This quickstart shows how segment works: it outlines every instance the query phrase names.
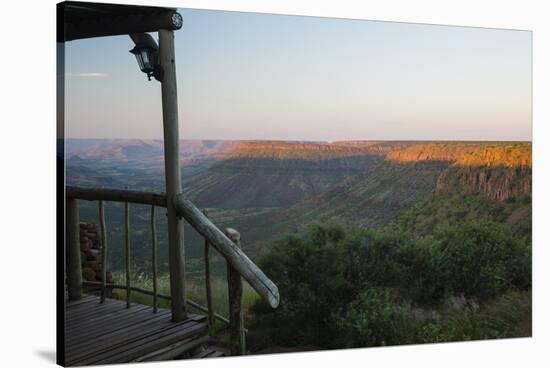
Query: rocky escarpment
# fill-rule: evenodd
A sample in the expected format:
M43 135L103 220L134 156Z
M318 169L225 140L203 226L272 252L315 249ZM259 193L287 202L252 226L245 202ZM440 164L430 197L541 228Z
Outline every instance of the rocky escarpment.
M453 163L439 176L434 190L435 194L443 194L462 193L467 194L484 193L494 200L502 201L519 197L524 194L530 194L532 182L531 157L531 142L501 142L481 143L477 142L467 143L450 142L441 143L414 144L401 150L390 153L387 157L388 160L400 162L435 161L445 161Z
M470 166L452 166L440 175L437 181L435 189L435 193L442 194L450 194L459 192L465 194L484 193L494 200L501 201L519 197L524 194L530 194L532 183L532 172L530 167L508 167Z
M353 147L360 148L366 150L371 153L386 154L396 151L401 150L415 143L410 141L336 141L331 143L332 145L344 147Z
M493 166L516 167L531 167L531 142L435 142L433 143L421 143L413 144L397 151L390 152L387 157L388 160L403 162L412 162L428 160L450 161L459 166Z
M323 142L296 142L274 141L240 141L234 148L229 155L228 159L245 158L283 160L331 160L336 158L365 156L374 152L371 145L342 145Z

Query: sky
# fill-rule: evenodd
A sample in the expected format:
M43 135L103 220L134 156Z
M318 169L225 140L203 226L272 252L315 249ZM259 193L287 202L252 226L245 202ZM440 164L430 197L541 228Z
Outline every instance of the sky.
M181 139L245 139L334 141L341 140L531 140L531 32L523 31L280 15L203 10L180 9L184 22L183 28L175 33L175 41L180 135ZM67 42L65 52L65 102L66 136L72 138L163 138L160 82L148 80L139 69L134 56L128 52L134 45L129 36L113 36Z

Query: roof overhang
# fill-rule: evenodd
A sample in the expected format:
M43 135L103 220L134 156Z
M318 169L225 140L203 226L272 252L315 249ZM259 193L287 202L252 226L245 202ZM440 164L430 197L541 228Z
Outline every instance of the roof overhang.
M57 42L62 42L80 39L136 33L153 32L163 29L176 30L182 27L175 21L174 16L178 9L173 8L146 6L111 4L84 2L66 1L57 4Z

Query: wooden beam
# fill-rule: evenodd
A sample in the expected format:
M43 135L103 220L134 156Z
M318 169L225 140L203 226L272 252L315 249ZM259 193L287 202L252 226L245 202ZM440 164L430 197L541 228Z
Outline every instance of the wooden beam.
M130 224L129 203L125 201L124 206L125 230L125 264L126 278L125 276L126 282L126 305L128 309L131 305L131 274L130 269L131 265L130 250Z
M207 239L205 237L204 242L204 262L205 278L206 298L208 313L209 333L212 335L214 332L215 323L212 296L211 286L210 263L210 246ZM208 218L208 212L205 208L202 213Z
M67 263L67 282L68 300L75 300L80 299L82 294L81 289L82 278L81 261L80 241L79 230L79 213L77 199L67 199L66 204L66 229L65 248Z
M105 219L104 210L104 203L101 199L99 202L99 217L101 234L101 256L102 278L101 295L100 302L103 303L105 302L106 294L107 272L107 240Z
M201 212L195 205L182 194L176 196L174 205L178 215L181 216L217 249L217 250L239 273L269 304L272 308L276 308L279 304L279 291L277 287L249 257L232 241Z
M227 261L227 276L228 286L229 308L229 312L230 328L229 332L230 336L230 345L231 355L245 355L246 350L245 343L244 322L244 318L242 306L242 302L243 288L242 279L238 271ZM236 246L240 248L240 233L234 229L230 228L226 228L225 233L235 244Z
M175 321L182 321L185 317L186 300L185 283L184 227L183 222L179 220L174 205L175 196L181 192L181 175L179 157L179 136L178 115L174 39L174 31L162 29L159 32L159 60L164 72L164 77L161 83L164 140L166 190L167 202L168 229L169 251L170 285L172 300L172 316Z
M84 3L66 2L64 8L64 18L63 31L58 33L58 42L97 37L120 35L124 35L134 33L155 32L161 29L178 30L182 24L175 21L174 16L178 11L174 8L128 5L89 3Z
M95 200L100 200L116 202L128 202L133 203L155 205L155 206L166 207L166 194L142 191L138 191L118 189L88 188L68 186L66 188L66 197L72 199L79 199L92 201Z
M151 207L151 230L152 252L152 261L153 283L153 309L156 314L158 310L158 302L157 298L158 290L158 278L157 255L157 247L156 230L155 207L153 204Z

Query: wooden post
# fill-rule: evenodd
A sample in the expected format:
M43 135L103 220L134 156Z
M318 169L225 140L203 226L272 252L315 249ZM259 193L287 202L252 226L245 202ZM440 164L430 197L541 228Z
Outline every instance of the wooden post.
M228 261L227 266L228 294L229 294L229 309L230 331L230 345L231 355L245 355L245 345L244 318L242 306L242 300L243 286L242 279L238 271L233 268ZM226 235L240 248L240 233L234 229L230 228L226 228L225 231Z
M126 280L126 307L129 308L131 304L130 300L131 298L131 283L130 277L131 279L130 264L130 231L129 208L129 203L125 201L124 206L125 230L125 258Z
M79 213L77 199L66 199L66 220L65 218L66 231L65 248L67 264L67 278L68 300L75 300L80 299L82 294L81 289L82 278L81 263L80 238L79 233Z
M153 204L151 207L151 229L152 251L152 258L153 280L153 310L156 314L158 310L158 283L157 276L158 272L157 265L157 247L156 232L155 211L155 207Z
M99 202L99 216L101 235L101 247L102 251L101 262L102 268L101 291L101 295L100 302L104 304L106 296L107 270L107 241L105 220L104 209L104 203L101 199Z
M212 298L211 284L210 271L210 246L208 241L205 237L204 242L204 259L205 275L206 297L207 307L208 311L208 315L209 333L212 335L214 332L215 319ZM208 217L208 211L204 208L203 214Z
M183 222L178 219L174 204L175 196L181 192L181 175L179 157L179 137L178 116L174 40L174 31L163 29L159 31L159 60L164 72L163 80L161 84L164 140L165 168L166 193L167 197L168 232L169 248L170 285L172 301L172 320L181 321L185 318L186 310L185 275L184 238Z

